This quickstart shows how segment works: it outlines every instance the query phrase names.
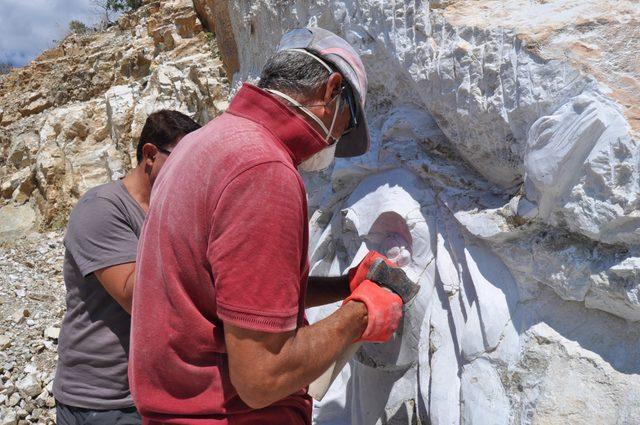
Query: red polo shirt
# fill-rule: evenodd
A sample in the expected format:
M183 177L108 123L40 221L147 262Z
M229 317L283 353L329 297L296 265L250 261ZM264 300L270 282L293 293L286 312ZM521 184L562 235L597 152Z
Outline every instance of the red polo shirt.
M243 403L230 381L223 329L224 321L244 328L269 332L289 331L304 325L304 304L308 271L308 233L306 195L303 183L295 167L304 159L326 146L321 136L305 121L268 93L250 85L244 85L234 98L226 113L184 138L171 154L154 186L150 208L139 242L132 322L129 374L131 390L137 407L147 423L204 424L311 424L311 398L302 390L262 410L253 410Z

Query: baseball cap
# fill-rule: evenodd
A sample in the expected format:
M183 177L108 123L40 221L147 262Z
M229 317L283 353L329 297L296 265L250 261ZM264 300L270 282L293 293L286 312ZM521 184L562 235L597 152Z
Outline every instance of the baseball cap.
M335 157L354 157L366 153L370 145L370 136L364 110L367 87L367 79L363 64L358 54L348 42L328 30L316 27L294 29L283 35L277 49L278 52L292 49L303 49L334 65L347 81L355 98L357 124L355 128L341 137L336 147Z

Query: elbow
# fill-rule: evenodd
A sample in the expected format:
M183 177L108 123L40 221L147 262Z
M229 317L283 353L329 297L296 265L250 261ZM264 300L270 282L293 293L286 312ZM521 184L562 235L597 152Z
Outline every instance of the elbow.
M248 406L253 409L261 409L267 407L279 399L273 397L277 392L273 391L275 383L272 383L271 380L256 376L251 377L247 377L243 379L234 378L232 374L231 380L241 400Z
M249 391L244 391L242 392L238 392L239 396L244 403L251 408L256 410L261 409L267 407L272 404L276 400L271 400L263 394L259 394L255 392Z
M133 299L132 294L123 294L121 297L116 299L116 300L125 311L126 311L130 316L132 311Z

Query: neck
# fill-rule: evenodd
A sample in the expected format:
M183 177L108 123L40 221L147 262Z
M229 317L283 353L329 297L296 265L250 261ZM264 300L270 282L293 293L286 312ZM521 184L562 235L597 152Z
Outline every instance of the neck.
M129 193L138 203L145 212L148 212L151 189L151 184L148 176L144 169L144 165L139 165L123 178L123 184Z

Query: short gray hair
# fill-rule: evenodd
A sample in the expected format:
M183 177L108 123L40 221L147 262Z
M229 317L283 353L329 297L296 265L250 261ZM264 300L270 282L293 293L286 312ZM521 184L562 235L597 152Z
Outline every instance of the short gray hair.
M264 66L258 83L258 87L263 88L277 90L289 95L301 95L306 99L313 98L324 85L329 77L329 72L319 61L308 55L300 52L283 50L270 57Z

